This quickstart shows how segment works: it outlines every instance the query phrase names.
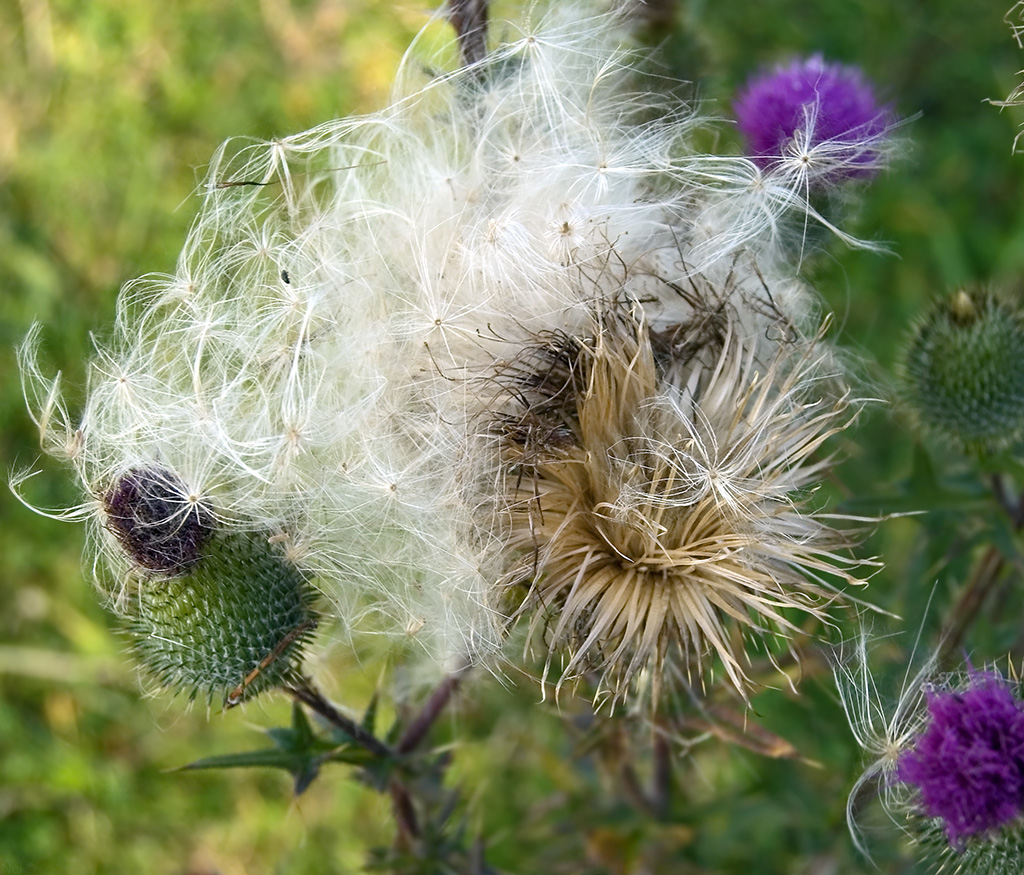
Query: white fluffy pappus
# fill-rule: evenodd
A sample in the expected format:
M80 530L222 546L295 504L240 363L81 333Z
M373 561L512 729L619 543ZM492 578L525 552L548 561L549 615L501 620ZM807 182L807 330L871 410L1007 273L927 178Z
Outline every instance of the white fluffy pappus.
M154 465L175 473L198 504L223 526L269 533L318 584L348 626L416 637L441 664L494 651L505 625L495 583L503 575L506 532L495 521L494 487L504 481L478 438L494 397L488 382L502 363L549 331L584 336L606 300L631 300L653 331L692 319L695 305L685 285L698 271L722 292L744 343L765 343L779 306L793 325L806 321L808 305L796 286L777 281L780 221L786 211L809 209L800 192L754 203L750 161L695 152L691 134L706 122L693 107L645 89L639 53L625 46L621 18L572 3L542 13L530 7L523 23L494 25L502 40L481 63L424 81L415 53L402 66L392 103L374 115L335 121L270 143L225 144L212 160L200 210L173 275L144 277L123 289L113 336L96 349L83 413L73 417L61 399L58 383L43 376L35 362L36 331L21 350L27 397L47 451L71 460L90 498L68 516L93 520L104 590L122 605L137 573L105 523L103 497L123 473ZM776 300L767 288L795 290Z
M833 672L839 696L854 738L868 760L849 793L846 809L847 823L854 846L870 861L871 857L858 817L867 791L876 789L882 799L885 812L900 829L906 831L907 813L913 809L911 787L895 779L900 757L922 733L928 724L927 690L939 680L938 651L929 654L913 672L914 658L920 643L921 629L905 668L898 678L886 677L887 683L881 683L871 665L871 658L881 640L872 637L868 628L863 628L858 637L844 644L837 652ZM895 680L899 689L893 689Z

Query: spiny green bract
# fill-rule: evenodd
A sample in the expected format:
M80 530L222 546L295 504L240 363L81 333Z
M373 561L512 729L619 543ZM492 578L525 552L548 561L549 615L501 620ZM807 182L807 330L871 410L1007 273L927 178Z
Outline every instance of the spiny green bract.
M203 557L188 574L164 579L149 579L141 584L137 612L130 623L134 651L145 668L163 685L194 698L203 693L209 702L219 695L229 707L295 678L303 646L316 624L312 589L299 572L261 534L216 534L203 550Z
M902 396L919 429L944 439L968 452L997 452L1009 448L1024 435L1024 317L1020 310L986 290L961 290L937 303L916 327L905 350L902 372Z
M925 861L925 871L941 875L1002 875L1020 871L1020 862L1024 857L1024 824L1019 819L993 832L967 838L960 845L951 845L946 837L942 820L938 818L930 819L914 816L910 819L909 830L921 849L921 859Z

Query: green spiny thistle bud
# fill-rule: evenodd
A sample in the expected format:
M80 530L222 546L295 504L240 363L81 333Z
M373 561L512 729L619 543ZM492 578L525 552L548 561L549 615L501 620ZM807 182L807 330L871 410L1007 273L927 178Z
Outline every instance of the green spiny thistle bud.
M901 376L903 399L921 430L942 438L969 452L998 452L1011 446L1024 435L1024 313L986 290L960 290L936 304L915 329L905 350Z
M954 871L959 875L1002 875L1009 872L1019 871L1020 862L1024 857L1024 830L1019 819L1003 827L972 838L955 845L951 845L943 829L943 821L938 818L924 818L919 815L911 815L908 825L910 834L917 842L920 849L917 856L927 861L929 871Z
M188 693L191 698L203 692L209 700L221 694L228 707L296 678L303 645L316 625L312 589L302 575L261 534L214 534L202 551L202 557L187 574L163 579L148 579L140 585L137 612L130 624L134 650L141 663L163 686Z
M303 643L316 624L312 591L303 576L268 540L265 534L218 531L215 516L173 471L156 465L134 467L119 475L102 496L107 526L138 573L138 594L130 624L134 651L147 670L168 688L187 691L192 698L203 691L209 700L221 693L229 707L295 677Z

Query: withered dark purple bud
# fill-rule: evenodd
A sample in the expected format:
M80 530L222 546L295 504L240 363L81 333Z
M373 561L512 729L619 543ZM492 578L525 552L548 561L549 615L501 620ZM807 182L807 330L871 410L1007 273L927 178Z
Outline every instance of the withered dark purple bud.
M180 478L164 468L154 466L147 468L132 468L120 475L111 485L102 497L106 512L108 529L115 535L125 551L135 564L149 571L170 575L184 574L201 559L201 549L214 531L214 520L211 514L190 496L190 492Z
M447 7L448 17L456 32L462 61L466 66L483 61L487 54L486 44L487 40L488 0L449 0Z

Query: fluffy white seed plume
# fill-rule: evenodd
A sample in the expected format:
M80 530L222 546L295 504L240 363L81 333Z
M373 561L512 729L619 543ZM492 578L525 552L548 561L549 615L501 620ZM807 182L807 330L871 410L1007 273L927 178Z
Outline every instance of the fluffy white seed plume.
M853 842L864 857L871 858L858 818L864 794L869 788L876 788L883 799L885 810L901 828L905 829L906 813L912 809L910 788L895 778L900 757L920 735L927 725L926 692L938 678L938 652L931 653L912 676L912 667L920 641L921 629L904 672L897 680L898 687L891 696L881 690L869 663L874 641L866 627L857 638L844 645L837 654L833 672L840 698L854 738L867 757L867 764L850 791L846 808L847 822Z
M672 392L641 394L638 415L689 424L686 439L703 448L677 475L705 485L702 500L735 512L749 528L782 526L770 562L785 568L797 552L819 566L798 516L750 509L731 490L778 460L763 488L773 493L806 485L805 452L833 427L831 415L784 410L758 387L750 361L772 359L780 307L788 325L806 322L806 303L797 286L772 277L780 252L777 229L785 211L808 209L799 191L761 198L750 161L695 153L691 134L705 122L693 108L646 90L616 16L561 3L549 13L528 10L525 23L494 26L502 41L482 62L424 81L415 53L402 66L393 102L375 115L337 121L271 143L226 143L211 163L201 210L172 276L149 276L123 289L113 336L96 350L84 412L75 420L34 362L35 333L22 351L27 394L48 450L72 460L91 499L77 514L94 519L101 555L115 570L104 585L116 599L135 572L104 524L103 498L119 475L156 465L185 483L191 499L222 526L271 533L298 566L317 580L344 620L390 633L413 632L440 661L492 650L504 625L494 582L507 575L509 549L534 548L504 524L507 457L495 449L491 423L505 414L498 378L504 365L544 336L593 337L594 317L611 301L626 302L651 336L718 309L730 315L721 364L704 363L699 377L722 397L686 419L688 383L668 381ZM760 407L738 432L722 432L716 420L737 397ZM740 671L717 631L702 627L735 680ZM755 596L774 624L789 597ZM725 608L743 611L745 584L735 581ZM724 485L707 479L720 463L739 472ZM666 444L659 484L677 465ZM634 659L627 676L656 648L652 640ZM736 441L768 443L747 457ZM772 365L758 379L790 379Z

